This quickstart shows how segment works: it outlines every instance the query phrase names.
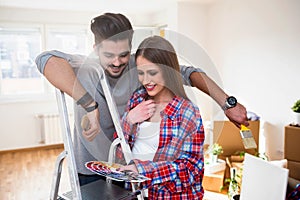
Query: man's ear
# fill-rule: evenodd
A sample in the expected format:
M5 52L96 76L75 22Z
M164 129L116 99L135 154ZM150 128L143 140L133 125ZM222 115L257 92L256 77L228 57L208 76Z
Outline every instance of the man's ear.
M98 45L94 44L93 45L93 49L96 55L97 54L98 55L99 54L99 50Z

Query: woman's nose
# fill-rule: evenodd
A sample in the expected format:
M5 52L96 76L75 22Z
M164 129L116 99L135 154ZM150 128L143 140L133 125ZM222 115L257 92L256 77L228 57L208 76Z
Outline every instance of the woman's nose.
M143 84L147 84L150 83L150 79L148 75L146 73L143 77Z

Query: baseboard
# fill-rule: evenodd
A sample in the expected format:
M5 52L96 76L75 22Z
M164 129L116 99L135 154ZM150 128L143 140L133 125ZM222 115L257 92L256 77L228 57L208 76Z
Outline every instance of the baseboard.
M45 145L47 144L31 147L19 148L15 149L1 150L0 149L0 154L6 153L21 152L27 151L40 150L54 149L59 148L64 148L64 147L63 143L58 143L60 144L49 144Z

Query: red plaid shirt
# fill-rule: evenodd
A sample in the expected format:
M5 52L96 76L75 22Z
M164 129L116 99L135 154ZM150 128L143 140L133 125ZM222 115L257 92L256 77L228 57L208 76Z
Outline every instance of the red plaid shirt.
M202 182L204 171L203 152L204 130L199 110L193 103L185 99L176 96L166 107L161 114L160 132L159 145L153 160L143 161L137 159L133 160L140 174L148 177L152 180L143 183L143 187L149 189L149 199L170 199L174 200L179 199L203 199L203 193ZM136 139L137 129L138 125L130 125L126 119L128 111L133 108L145 99L147 95L146 90L142 89L134 93L129 101L127 109L122 120L122 124L125 137L132 148Z

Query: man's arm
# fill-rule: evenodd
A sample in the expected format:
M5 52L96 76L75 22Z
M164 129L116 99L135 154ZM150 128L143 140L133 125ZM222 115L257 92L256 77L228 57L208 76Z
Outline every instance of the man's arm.
M45 53L47 54L41 54L36 60L37 66L40 71L51 84L57 88L64 92L70 96L76 101L83 97L87 92L77 78L75 73L70 63L64 58L57 57L53 55ZM89 119L90 125L89 129L83 132L84 136L90 141L94 139L96 135L100 131L99 116L99 112L97 108L94 111L86 113ZM92 101L87 107L94 106L96 102Z
M72 65L79 68L83 61L85 56L67 54L59 51L54 50L50 51L44 52L37 57L36 60L37 67L38 69L52 85L66 93L70 96L76 101L86 93L85 89L83 87L77 79L74 71Z
M86 91L79 81L78 81L74 72L71 66L65 59L56 57L51 57L46 64L44 70L44 75L49 82L54 86L62 91L66 93L70 96L76 101L78 101L86 92Z
M200 90L213 98L217 103L221 107L223 107L228 96L217 84L204 73L198 72L192 72L190 76L190 80L191 80L193 86L197 87ZM240 125L243 124L247 126L250 124L247 120L247 113L246 109L242 104L238 103L237 104L237 105L224 111L226 116L228 117L230 121L234 123L236 126L240 128Z

